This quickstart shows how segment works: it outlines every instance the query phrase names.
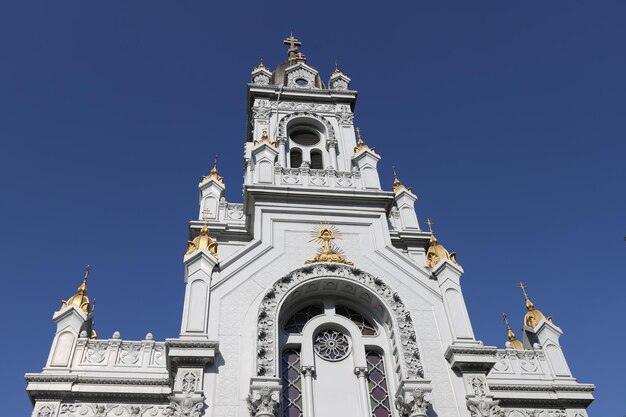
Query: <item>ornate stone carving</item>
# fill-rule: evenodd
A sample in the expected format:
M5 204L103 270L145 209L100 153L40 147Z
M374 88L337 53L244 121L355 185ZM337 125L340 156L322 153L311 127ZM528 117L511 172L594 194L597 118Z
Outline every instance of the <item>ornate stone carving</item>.
M268 387L264 386L259 390L254 390L249 396L247 400L249 410L253 417L275 417L279 403L279 392Z
M243 204L239 204L229 203L226 207L226 215L227 219L239 220L243 218L244 217L243 210Z
M140 358L141 352L141 343L129 343L125 342L120 345L120 349L118 357L118 363L126 365L132 365L137 364Z
M49 404L45 404L40 406L37 412L36 416L39 417L53 417L56 409L57 408L53 405Z
M523 351L521 352L517 352L517 357L520 362L520 368L524 371L528 372L533 373L537 372L539 368L539 365L534 352L530 351Z
M252 80L253 84L264 85L268 85L270 82L270 77L265 73L262 72L255 75Z
M285 128L288 121L294 118L299 117L309 117L319 121L325 125L326 131L327 140L335 140L335 133L333 128L330 122L325 118L314 113L309 112L305 111L298 111L293 113L292 113L285 116L281 119L278 125L278 137L286 137L286 133ZM334 106L329 106L332 108Z
M418 388L411 392L407 393L403 396L399 394L396 398L396 407L402 416L417 417L427 417L427 409L431 402L431 395L423 390Z
M261 376L276 376L276 350L278 312L277 307L281 298L294 287L302 283L318 278L329 278L336 277L351 280L363 286L379 296L387 306L389 312L394 318L399 340L399 346L393 341L399 352L398 362L404 362L403 372L407 378L423 377L423 370L410 313L401 300L400 296L380 279L358 269L346 265L332 264L319 264L302 267L294 271L275 282L265 295L260 307L258 317L257 362L257 374Z
M65 417L87 417L96 416L100 417L104 416L127 417L139 417L174 416L168 411L166 406L162 406L146 404L96 404L72 403L70 404L62 404L60 408L59 415Z
M484 398L471 398L467 400L467 405L472 417L505 417L501 409L498 405L500 401L491 400Z
M165 364L165 349L164 345L155 345L152 354L151 361L151 365L156 365L160 366Z
M108 342L104 341L88 341L85 352L85 362L92 364L97 364L102 363L105 359L107 355Z
M341 112L343 113L338 113L336 114L338 122L341 124L353 124L354 120L354 113L348 112Z
M198 376L195 372L188 372L184 373L181 379L181 390L183 394L187 396L191 396L196 391L196 387Z
M287 87L292 88L315 88L315 72L312 71L305 67L295 68L295 69L286 71L287 83ZM307 83L300 82L298 80L305 80Z
M336 176L336 184L337 186L345 188L354 187L354 182L355 174L351 172L338 172Z
M309 184L312 185L319 186L323 186L327 185L327 181L328 175L324 170L311 170L309 174Z
M203 415L205 396L193 397L183 397L169 396L170 403L166 409L166 413L163 415L174 417L199 417Z
M509 365L507 356L506 352L500 351L498 351L495 356L497 361L494 366L493 369L496 371L500 372L504 372L508 370L509 369Z

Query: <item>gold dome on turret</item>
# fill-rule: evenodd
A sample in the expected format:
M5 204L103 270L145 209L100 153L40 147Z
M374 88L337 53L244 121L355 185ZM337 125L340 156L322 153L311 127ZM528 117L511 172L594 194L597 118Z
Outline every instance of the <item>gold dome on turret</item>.
M210 175L203 176L201 182L202 183L204 183L210 180L214 180L219 183L224 184L224 180L223 177L218 175L217 162L217 156L216 156L214 161L214 165L209 174Z
M205 221L199 235L192 240L188 242L188 246L185 255L189 255L197 251L197 250L204 249L217 258L217 253L218 243L213 240L209 235L209 231L207 222Z
M433 232L432 227L433 222L429 219L425 222L429 225L430 233L431 233L430 240L430 245L426 253L427 267L431 268L438 264L441 260L446 259L450 260L453 263L458 265L455 252L449 253L443 245L439 243Z
M73 305L80 309L88 315L91 313L91 306L90 301L86 294L87 292L87 281L91 266L87 265L85 275L83 280L81 284L77 289L77 293L72 296L67 300L62 300L61 310L70 306Z
M528 296L526 291L526 287L521 281L518 287L522 289L525 299L525 304L527 312L524 318L524 324L529 327L533 328L537 326L541 320L545 317L542 312L536 309L535 308L533 303Z
M524 347L522 342L516 339L516 335L515 334L512 330L508 321L507 314L503 312L503 319L506 325L507 329L507 338L511 348L519 350L524 350Z

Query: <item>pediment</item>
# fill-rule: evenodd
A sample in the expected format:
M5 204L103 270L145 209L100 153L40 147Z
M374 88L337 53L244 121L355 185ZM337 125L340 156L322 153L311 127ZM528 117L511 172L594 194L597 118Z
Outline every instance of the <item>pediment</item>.
M285 70L285 74L287 81L286 85L290 88L301 88L308 89L315 88L316 84L315 82L318 72L313 68L301 62L294 65L290 67Z

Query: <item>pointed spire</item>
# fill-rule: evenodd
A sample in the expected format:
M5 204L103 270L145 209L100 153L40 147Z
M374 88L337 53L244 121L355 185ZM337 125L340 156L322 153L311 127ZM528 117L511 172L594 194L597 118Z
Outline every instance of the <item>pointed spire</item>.
M507 329L507 338L511 348L519 350L523 350L524 348L522 342L516 339L516 336L512 330L508 321L507 313L503 313L503 319L506 325Z
M210 172L209 175L205 176L202 177L201 183L204 183L210 180L214 180L219 183L224 184L224 182L223 177L222 177L218 175L217 162L218 158L216 154L214 161L214 163L213 167Z
M374 147L370 147L366 144L365 144L361 135L361 130L358 126L355 130L357 134L357 145L354 149L354 153L356 154L364 150L369 150L374 153L376 153L376 149Z
M521 281L517 287L521 288L525 299L525 304L527 311L524 320L525 325L529 327L534 328L544 317L543 313L539 310L535 309L534 304L530 299L526 291L527 286Z
M89 300L86 294L87 292L87 281L90 271L90 265L86 265L85 270L85 274L83 280L81 284L78 288L76 293L66 301L67 300L62 300L61 310L71 305L74 305L82 310L87 314L91 314L91 309Z

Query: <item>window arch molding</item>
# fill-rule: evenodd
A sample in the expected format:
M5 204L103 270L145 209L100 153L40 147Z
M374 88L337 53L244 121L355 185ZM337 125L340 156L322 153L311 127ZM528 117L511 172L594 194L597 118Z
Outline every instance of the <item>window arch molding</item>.
M292 120L297 119L301 119L305 125L308 119L312 120L311 119L320 123L325 127L325 132L327 141L335 141L336 138L334 130L331 123L325 118L316 114L308 112L294 112L283 117L280 121L278 125L278 139L282 138L287 139L287 125L291 123Z
M400 296L379 278L356 268L337 264L320 264L312 266L306 266L295 270L276 281L263 297L259 308L258 319L256 372L258 376L277 376L277 365L280 359L279 338L279 314L286 301L296 299L320 288L326 292L332 292L370 303L388 322L389 327L393 329L391 342L397 355L394 359L400 367L400 377L405 378L423 378L423 372L410 313L401 300Z

